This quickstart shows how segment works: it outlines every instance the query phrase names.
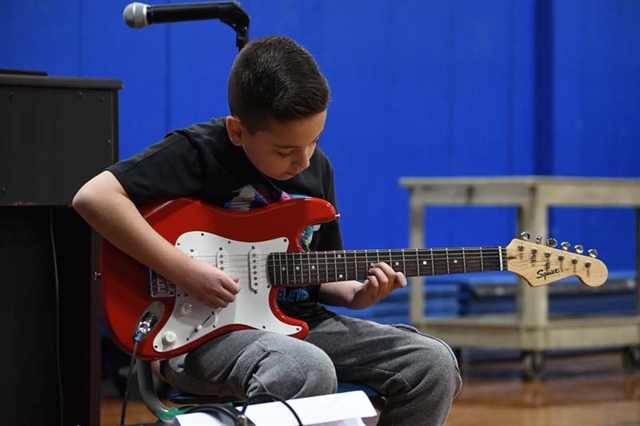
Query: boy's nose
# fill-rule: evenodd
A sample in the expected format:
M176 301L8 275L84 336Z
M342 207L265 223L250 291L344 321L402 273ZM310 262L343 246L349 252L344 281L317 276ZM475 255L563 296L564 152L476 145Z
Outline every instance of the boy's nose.
M300 169L304 170L308 168L310 164L310 158L306 153L302 153L296 157L294 161L295 166Z

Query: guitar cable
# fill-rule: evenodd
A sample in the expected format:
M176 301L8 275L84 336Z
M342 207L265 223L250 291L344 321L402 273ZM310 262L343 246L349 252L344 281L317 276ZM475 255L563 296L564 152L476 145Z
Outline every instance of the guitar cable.
M127 406L131 384L132 380L131 380L135 366L136 357L135 356L139 343L142 339L141 333L139 332L134 339L134 347L129 366L129 369L125 386L125 390L123 398L123 402L120 421L120 426L124 426L125 419Z
M304 426L296 411L283 399L267 393L262 393L251 396L245 400L240 411L222 404L207 404L191 407L183 413L204 413L208 414L217 420L222 424L232 426L255 426L254 422L246 416L246 410L251 403L257 399L269 399L278 401L285 405L294 416L299 426ZM229 424L225 422L225 418L234 423Z
M135 367L136 355L139 343L152 331L157 322L158 318L150 312L146 312L136 326L134 340L134 345L129 366L129 369L125 386L125 392L123 398L123 402L120 421L120 426L124 426L126 411L133 374Z
M297 421L299 426L304 426L300 418L294 409L284 400L268 393L264 393L260 394L257 394L250 397L245 400L242 406L242 409L239 416L235 426L247 426L253 423L247 423L248 418L246 417L245 413L248 407L253 401L257 399L266 398L278 401L285 405L293 415Z

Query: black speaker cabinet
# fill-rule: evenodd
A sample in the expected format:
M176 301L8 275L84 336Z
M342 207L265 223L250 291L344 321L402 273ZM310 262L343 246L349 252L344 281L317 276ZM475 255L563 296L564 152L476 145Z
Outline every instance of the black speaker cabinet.
M5 306L0 311L0 320L4 330L1 399L8 408L3 415L3 422L15 425L100 425L100 356L101 324L99 286L94 280L98 272L97 236L70 206L73 196L84 183L118 159L118 91L123 86L116 80L76 79L29 75L0 75L0 299Z

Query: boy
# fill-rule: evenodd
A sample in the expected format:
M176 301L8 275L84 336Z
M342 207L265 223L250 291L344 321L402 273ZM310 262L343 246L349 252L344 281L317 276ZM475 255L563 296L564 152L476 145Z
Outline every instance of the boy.
M336 205L332 166L317 144L325 124L330 89L312 56L289 38L274 36L252 41L237 55L228 82L228 101L231 115L170 133L164 139L138 155L114 165L85 184L74 198L73 206L93 228L122 251L177 284L181 289L213 308L223 308L233 303L242 283L213 266L188 257L154 231L139 213L139 207L160 198L194 197L213 205L235 210L247 210L297 196L318 197ZM163 373L174 386L186 392L243 398L263 392L285 399L335 393L338 380L368 385L388 400L378 424L385 425L443 425L461 383L456 359L448 346L435 338L425 336L408 326L386 326L333 314L317 303L363 309L383 299L395 289L408 285L405 276L380 262L370 269L368 279L280 290L277 303L285 314L308 322L311 331L304 340L260 330L235 331L210 340L189 353L163 363ZM311 250L342 250L342 240L338 221L308 229L302 236L302 245Z

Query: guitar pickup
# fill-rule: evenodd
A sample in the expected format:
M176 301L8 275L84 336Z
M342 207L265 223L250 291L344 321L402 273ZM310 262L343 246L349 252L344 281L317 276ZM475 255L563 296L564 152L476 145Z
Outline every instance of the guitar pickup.
M260 252L254 248L248 252L249 276L250 288L257 294L259 287L260 264Z

